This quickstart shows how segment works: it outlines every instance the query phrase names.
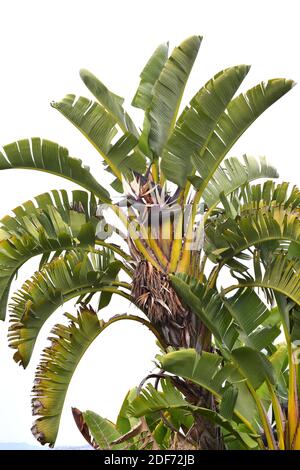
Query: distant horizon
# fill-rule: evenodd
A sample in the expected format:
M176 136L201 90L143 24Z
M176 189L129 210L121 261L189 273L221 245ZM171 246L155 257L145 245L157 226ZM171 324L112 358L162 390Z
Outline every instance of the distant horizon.
M59 446L52 448L45 446L34 444L29 443L20 441L21 442L1 442L0 440L0 450L51 450L49 451L56 450L93 450L91 446L87 445L81 446Z

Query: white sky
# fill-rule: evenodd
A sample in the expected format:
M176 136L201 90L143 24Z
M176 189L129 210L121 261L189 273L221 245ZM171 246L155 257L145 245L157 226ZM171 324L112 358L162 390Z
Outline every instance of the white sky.
M114 92L126 98L128 107L138 83L138 76L145 62L158 44L169 39L172 47L192 34L202 34L204 40L184 97L184 103L213 75L223 68L241 63L252 64L252 68L242 87L244 90L267 78L284 77L300 81L299 49L300 39L298 0L256 0L247 1L159 0L98 1L36 0L11 0L7 2L1 0L0 5L1 26L0 31L1 56L0 63L0 146L25 137L40 136L55 141L68 148L71 155L82 158L104 183L106 177L99 164L99 156L79 132L49 105L50 101L61 99L67 92L89 96L78 75L78 70L83 67L91 70ZM115 325L106 331L90 349L82 361L71 384L67 397L57 445L76 445L84 443L72 420L70 407L74 405L84 410L90 408L113 420L127 390L138 383L153 367L153 360L156 350L154 339L142 326L124 322ZM277 167L283 179L299 184L299 110L300 86L298 86L266 112L239 141L229 155L240 156L244 153L267 156ZM61 320L61 313L74 308L69 304L59 311L46 324L38 341L32 363L25 372L14 363L6 340L7 324L0 324L0 370L1 374L0 401L0 442L16 441L35 443L31 433L30 393L34 371L40 353L52 324ZM0 216L5 215L10 209L40 193L53 189L76 188L72 184L50 175L22 170L0 172ZM14 286L19 287L22 281L31 276L37 263L26 264ZM105 315L126 312L126 304L117 299L111 305ZM131 114L138 119L142 116L135 109Z

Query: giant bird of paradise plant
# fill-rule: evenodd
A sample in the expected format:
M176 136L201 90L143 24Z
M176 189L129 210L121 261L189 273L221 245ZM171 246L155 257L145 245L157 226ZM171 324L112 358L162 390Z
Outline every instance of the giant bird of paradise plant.
M83 188L71 192L54 190L40 195L14 209L14 215L2 218L0 232L0 316L5 319L11 282L21 266L32 257L40 256L39 270L12 297L10 304L9 345L15 350L14 359L25 368L29 362L40 330L52 313L67 300L76 299L77 314L66 313L68 324L59 324L54 327L36 372L32 403L33 413L37 418L31 430L42 444L54 445L69 384L81 357L101 332L115 322L128 320L143 323L155 336L162 353L157 358L157 371L128 393L115 424L90 411L73 410L75 420L84 437L97 449L184 448L202 449L245 448L300 449L298 371L293 346L299 335L300 283L299 279L300 191L286 183L274 184L278 172L262 157L225 158L236 141L265 110L293 87L293 81L279 78L263 82L245 92L235 95L250 68L245 65L230 67L218 73L198 91L180 114L179 109L184 90L201 43L201 36L192 36L169 53L167 44L159 45L145 66L132 105L145 111L141 131L124 109L122 100L86 69L79 73L94 99L70 95L51 105L77 127L98 151L111 179L111 191L103 187L80 160L71 157L66 149L45 139L31 138L4 146L0 156L0 169L31 169L48 172L74 182ZM138 307L137 315L113 314L108 322L101 320L101 309L109 305L113 294ZM104 206L109 208L124 226L124 233L105 220ZM220 287L219 274L227 271L235 281L226 287ZM286 343L277 343L282 327ZM155 384L143 385L148 378L155 378ZM251 184L260 178L265 182Z

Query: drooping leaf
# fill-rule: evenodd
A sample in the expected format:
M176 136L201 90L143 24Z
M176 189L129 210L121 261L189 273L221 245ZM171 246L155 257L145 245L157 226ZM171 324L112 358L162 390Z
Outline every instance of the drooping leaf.
M287 251L292 242L294 247L300 244L300 219L296 209L299 197L298 192L295 187L289 194L286 186L282 184L275 186L273 182L267 182L263 186L257 185L253 188L247 188L241 197L242 199L235 207L238 212L237 216L232 217L232 213L225 208L226 212L225 216L219 220L207 224L206 231L207 253L214 255L223 260L231 259L245 250L253 246L257 246L259 250L266 243L279 242L281 247L282 242L288 242ZM253 267L257 268L260 266L256 265Z
M274 291L277 293L282 294L290 299L298 305L300 305L300 270L299 259L289 259L284 252L278 255L275 255L273 259L266 267L265 273L262 279L256 279L249 275L245 278L240 278L238 285L233 285L225 289L224 292L226 293L240 287L244 287L261 288L268 291L269 290Z
M38 335L44 323L59 306L73 298L80 298L80 302L84 304L84 297L91 298L90 293L106 290L122 294L123 291L117 291L113 284L122 265L121 261L117 261L109 250L79 251L69 251L63 256L56 258L48 264L44 265L41 271L35 273L33 277L24 283L21 289L14 294L10 306L10 317L11 325L9 329L9 345L17 351L14 356L15 361L20 363L25 368L28 364ZM112 265L116 265L115 275L113 279L106 274Z
M220 401L225 390L224 382L232 383L238 388L238 395L234 411L238 418L247 424L250 430L259 429L258 425L259 421L256 405L245 383L245 378L238 373L236 365L230 362L226 362L222 365L224 359L220 356L216 354L204 352L200 355L193 349L182 349L182 350L171 352L163 356L158 356L162 369L193 382L209 391Z
M45 139L35 138L21 140L7 145L3 147L3 153L0 152L0 170L9 169L32 169L47 172L67 179L79 185L95 194L102 202L110 202L110 198L109 194L95 179L90 172L88 167L82 165L81 160L69 156L67 149L55 143Z
M162 391L159 391L154 388L152 384L148 384L147 388L144 388L141 393L132 403L130 409L131 412L134 416L139 417L159 411L165 411L169 413L177 409L183 409L190 413L197 415L197 414L219 426L225 429L237 438L241 440L241 437L232 424L232 423L215 411L205 408L193 405L186 401L181 394L171 383L168 379L161 380Z
M37 368L34 382L32 403L33 415L38 417L35 422L32 429L33 434L40 443L54 445L57 435L66 394L71 380L79 362L88 348L97 337L108 327L116 322L125 320L136 321L148 327L148 322L141 318L133 315L116 315L106 322L99 320L95 312L91 308L85 307L80 309L76 317L67 313L65 315L70 321L68 325L59 324L54 327L50 339L51 345L43 351L41 362ZM118 435L122 434L117 431Z
M220 165L210 180L203 194L204 201L210 209L220 202L220 194L223 192L226 196L230 194L248 183L261 178L277 178L278 174L275 168L267 162L265 157L260 157L258 160L251 156L243 155L244 162L242 164L238 159L234 157L226 159L223 166ZM200 188L201 182L200 180L199 186Z
M28 260L34 256L42 254L43 258L41 264L47 262L51 253L60 252L77 247L87 247L94 244L96 229L99 219L96 215L97 202L93 196L83 191L72 191L72 198L64 191L53 191L49 193L42 194L36 197L34 202L28 201L13 210L15 217L7 216L1 220L0 231L0 318L5 319L8 294L11 282L18 269Z
M79 362L88 348L95 339L108 325L108 324L98 319L96 314L92 309L84 308L78 313L77 318L67 313L66 315L70 322L68 326L64 325L57 325L52 329L51 346L47 347L43 352L41 361L36 371L35 382L33 389L32 408L34 416L39 416L32 427L32 431L37 440L43 445L47 443L53 446L57 436L62 410L69 384Z

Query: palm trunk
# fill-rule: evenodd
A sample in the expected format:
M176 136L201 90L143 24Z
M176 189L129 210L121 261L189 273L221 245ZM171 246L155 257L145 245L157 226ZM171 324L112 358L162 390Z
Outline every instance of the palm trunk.
M143 260L138 263L133 281L132 294L151 322L159 332L167 345L176 348L194 348L200 351L211 351L211 339L210 334L205 326L196 315L183 305L171 285L167 274L159 271L148 262ZM203 417L197 416L193 427L188 434L196 443L197 447L202 450L211 450L220 449L221 445L219 431L214 425ZM188 381L174 377L173 383L183 394L188 401L193 404L211 409L215 409L215 402L213 396L204 389Z

